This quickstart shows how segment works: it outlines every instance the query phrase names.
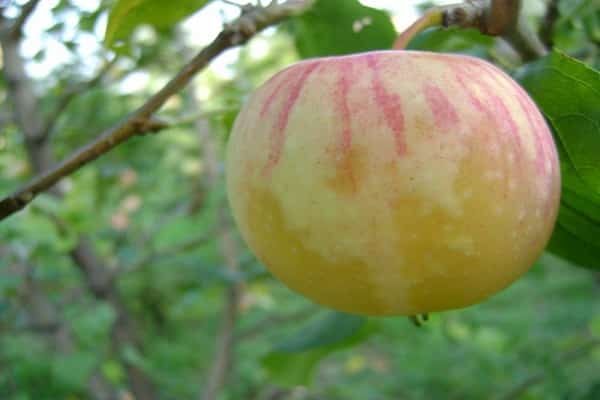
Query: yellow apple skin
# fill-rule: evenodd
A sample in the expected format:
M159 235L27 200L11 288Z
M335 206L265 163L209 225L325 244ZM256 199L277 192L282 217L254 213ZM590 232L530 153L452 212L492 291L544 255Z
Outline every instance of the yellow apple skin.
M550 131L533 101L510 77L486 61L464 56L408 51L383 51L302 61L278 73L252 94L235 121L227 151L227 190L234 217L248 246L270 271L287 286L318 303L341 311L369 315L410 315L463 307L479 302L509 285L530 268L543 250L553 230L560 198L560 174L557 153Z

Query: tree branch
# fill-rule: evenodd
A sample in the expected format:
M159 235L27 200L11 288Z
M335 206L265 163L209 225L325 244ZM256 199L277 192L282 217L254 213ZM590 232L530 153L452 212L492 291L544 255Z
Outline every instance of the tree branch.
M559 0L549 0L543 22L540 28L539 35L543 43L548 47L553 47L553 41L554 27L560 16L559 5Z
M519 16L521 0L466 0L460 3L447 5L448 6L435 7L430 10L431 13L436 12L441 16L441 25L445 27L458 26L464 28L475 28L479 30L484 34L494 36L499 36L505 34L515 26Z
M516 27L503 36L502 38L512 46L518 53L523 61L528 62L543 57L549 52L538 36L524 19L521 19Z
M521 0L468 0L458 4L450 5L442 7L443 17L443 26L447 27L452 26L459 26L465 28L477 28L484 34L494 36L499 36L505 34L515 26L519 16Z
M460 3L431 8L419 19L398 37L394 45L394 49L404 49L409 42L416 34L425 29L434 26L450 27L455 26L463 28L475 28L486 35L501 37L511 45L521 56L524 61L530 60L544 56L547 52L546 48L537 35L533 32L524 19L520 18L521 0L466 0Z
M23 27L28 19L35 9L40 2L40 0L31 0L25 4L22 8L21 13L14 22L11 27L12 35L17 36L17 37L22 35Z
M8 34L4 31L0 38L3 55L3 72L7 84L8 98L12 107L12 119L22 132L30 163L36 173L46 170L51 164L51 155L47 146L39 139L42 135L43 129L43 119L40 113L39 103L34 91L33 84L25 72L25 66L19 50L21 39L19 35L11 35L9 29Z
M308 8L315 0L290 0L281 4L272 3L266 7L256 7L247 11L232 23L226 26L216 38L187 64L181 71L158 92L139 108L114 127L106 131L91 143L76 151L68 158L42 175L37 177L17 191L0 201L0 220L4 219L25 207L40 193L50 189L60 180L139 133L140 129L150 118L170 97L184 88L197 73L208 65L213 59L226 50L244 43L260 31Z

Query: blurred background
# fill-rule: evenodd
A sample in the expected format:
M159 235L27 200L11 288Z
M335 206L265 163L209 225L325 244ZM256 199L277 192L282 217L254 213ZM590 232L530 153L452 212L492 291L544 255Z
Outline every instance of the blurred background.
M223 150L234 118L249 93L281 68L302 58L389 48L395 37L429 6L448 2L385 0L319 0L311 12L264 31L242 47L225 52L195 78L192 85L168 101L158 117L170 126L156 135L135 138L62 181L54 191L42 195L25 210L0 223L0 400L293 399L303 400L462 399L600 400L600 276L597 270L575 266L572 258L545 253L524 278L483 304L433 316L419 329L406 318L364 318L336 313L313 304L276 282L243 244L229 214L223 186ZM0 193L4 196L119 121L154 93L241 11L232 1L177 0L170 12L141 9L136 19L111 32L110 47L105 40L109 12L123 1L78 0L40 0L17 37L3 37L0 82ZM545 42L597 69L600 65L600 7L595 0L525 1L524 16ZM511 73L520 72L524 62L507 44L472 31L432 30L417 36L411 48L469 54L488 59ZM31 3L0 0L0 12L5 20L17 18ZM588 265L600 269L597 253L580 254ZM584 233L597 242L599 229Z

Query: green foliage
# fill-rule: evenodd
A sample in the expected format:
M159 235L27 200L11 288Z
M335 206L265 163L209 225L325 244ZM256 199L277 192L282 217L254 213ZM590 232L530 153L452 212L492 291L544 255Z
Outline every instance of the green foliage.
M549 249L581 265L600 269L600 136L600 73L582 63L559 52L554 52L549 56L523 68L518 75L521 82L536 101L553 127L560 152L563 191L557 229Z
M408 50L415 50L440 51L466 54L476 56L483 58L488 58L491 48L494 43L494 39L488 36L483 35L474 29L465 30L456 28L450 29L443 29L436 28L429 29L417 35L408 45Z
M365 322L365 318L338 312L330 312L326 316L315 322L303 328L292 337L279 343L274 346L274 351L282 353L294 353L306 351L314 348L321 347L332 346L344 341L354 336L363 326Z
M119 41L126 41L137 27L141 25L146 24L151 26L158 30L170 29L178 22L188 16L197 11L205 5L208 0L172 0L167 2L163 0L118 0L111 10L105 36L104 42L107 47L115 47Z
M316 367L321 360L333 352L356 345L366 339L372 332L371 327L367 327L366 318L337 312L330 312L316 321L311 322L297 331L294 335L275 344L270 352L263 358L262 362L272 378L283 385L292 386L300 384L305 385L309 384Z
M363 6L356 0L318 0L310 11L292 20L285 28L293 35L298 51L302 58L355 53L365 51L390 48L395 38L396 33L388 14L379 10Z
M600 35L600 8L595 0L580 0L576 1L566 0L561 0L559 3L560 15L554 27L552 34L552 40L557 48L593 66L598 69L600 68L600 59L598 56L598 46Z

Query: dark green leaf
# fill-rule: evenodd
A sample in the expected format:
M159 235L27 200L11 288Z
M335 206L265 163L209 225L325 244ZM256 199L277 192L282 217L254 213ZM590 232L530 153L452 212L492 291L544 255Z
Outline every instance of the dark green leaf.
M564 229L561 224L557 224L552 237L548 246L548 250L555 254L576 264L581 266L598 268L598 255L600 251L598 248L580 240L580 238Z
M101 14L101 13L99 9L98 11L90 13L82 13L82 14L79 21L79 28L84 31L93 32L96 23L98 18Z
M563 192L557 228L548 249L582 266L600 268L600 188L600 73L582 63L559 52L555 52L547 57L525 67L518 73L518 77L539 106L553 128L560 156Z
M388 14L382 11L363 6L356 0L318 0L310 11L292 20L284 26L294 35L295 44L302 58L356 53L366 51L390 48L396 36L395 30Z
M321 360L334 351L352 346L364 340L374 331L373 327L366 323L366 318L337 312L330 312L326 315L315 321L310 322L293 336L282 341L274 346L272 351L263 358L262 362L272 379L283 385L292 386L302 384L308 384L315 368Z
M148 24L159 30L171 28L180 21L198 10L205 5L208 0L173 0L169 1L157 0L118 0L110 12L109 19L104 41L106 46L109 47L115 46L116 42L128 39L135 28L143 24Z
M334 345L351 337L356 334L365 323L365 319L362 317L336 312L330 312L324 317L308 325L299 331L296 335L281 342L275 346L274 350L278 352L290 353L301 352L320 347L330 346Z
M409 44L408 49L413 50L417 50L440 51L465 54L482 57L487 57L490 48L494 45L494 39L489 36L483 35L474 29L464 30L466 29L436 29L428 29L416 36Z

